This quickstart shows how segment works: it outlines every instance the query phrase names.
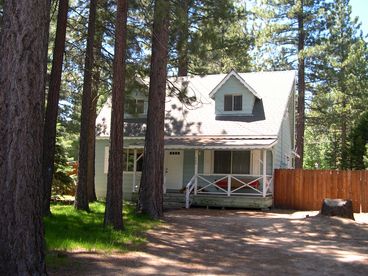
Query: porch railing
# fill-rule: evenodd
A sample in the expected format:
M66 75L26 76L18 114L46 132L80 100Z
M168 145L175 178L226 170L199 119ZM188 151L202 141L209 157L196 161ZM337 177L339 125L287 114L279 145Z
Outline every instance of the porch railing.
M199 194L227 195L228 196L239 195L265 197L273 194L273 179L272 175L253 175L215 174L196 174L191 179L186 186L186 208L190 208L190 196L192 193L196 195Z

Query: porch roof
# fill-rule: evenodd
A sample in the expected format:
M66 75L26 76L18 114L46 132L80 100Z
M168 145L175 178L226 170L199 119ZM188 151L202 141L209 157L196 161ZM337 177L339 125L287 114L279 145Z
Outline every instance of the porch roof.
M165 137L165 149L234 149L232 150L241 149L267 149L273 147L277 142L277 137L264 137L260 138L252 137L190 137ZM144 148L144 139L136 140L132 143L129 143L128 148Z

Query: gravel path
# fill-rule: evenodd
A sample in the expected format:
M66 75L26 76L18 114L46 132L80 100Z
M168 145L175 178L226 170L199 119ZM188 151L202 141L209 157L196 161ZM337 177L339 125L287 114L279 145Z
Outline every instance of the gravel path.
M267 212L236 210L221 210L191 209L166 212L165 223L148 233L149 242L141 251L124 254L118 254L106 255L98 253L86 253L82 252L68 253L68 265L62 267L57 270L50 270L50 275L208 275L368 275L368 214L359 217L360 223L344 219L315 216L317 212L297 212L273 211Z

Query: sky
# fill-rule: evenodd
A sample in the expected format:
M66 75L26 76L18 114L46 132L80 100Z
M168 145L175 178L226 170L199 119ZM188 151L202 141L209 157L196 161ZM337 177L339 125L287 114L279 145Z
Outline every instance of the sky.
M354 17L357 16L359 17L359 21L362 23L361 28L363 31L364 35L367 35L368 33L368 0L350 0L350 3L352 7L352 14Z

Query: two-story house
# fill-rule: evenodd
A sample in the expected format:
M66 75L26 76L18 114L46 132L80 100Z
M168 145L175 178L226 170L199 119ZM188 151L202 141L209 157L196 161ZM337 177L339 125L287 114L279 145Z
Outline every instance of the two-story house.
M232 69L231 73L201 76L175 77L168 79L168 90L165 107L166 112L165 123L165 178L164 189L167 194L174 194L184 202L185 198L187 207L191 204L209 206L250 207L263 208L272 206L273 180L273 169L292 167L294 162L295 80L295 71L287 71L247 73L238 73ZM138 190L140 180L144 150L144 136L148 103L146 91L132 93L127 105L125 117L124 149L121 150L126 160L123 173L123 195L125 200L130 200ZM108 164L111 103L107 101L97 118L98 134L96 145L96 192L98 197L106 197L107 170ZM191 104L171 95L172 89L185 90L188 97L195 99Z

